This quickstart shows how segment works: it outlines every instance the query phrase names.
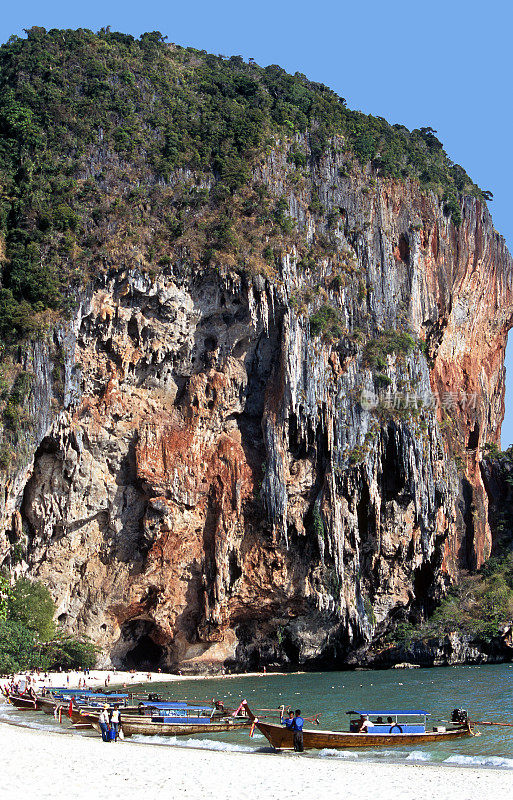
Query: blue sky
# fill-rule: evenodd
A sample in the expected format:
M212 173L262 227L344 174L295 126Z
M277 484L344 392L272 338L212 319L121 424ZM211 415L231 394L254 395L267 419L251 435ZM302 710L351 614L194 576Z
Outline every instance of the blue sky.
M92 0L82 4L49 0L4 4L0 18L0 41L33 25L47 27L83 27L97 30L103 26L137 35L145 31L160 30L170 41L217 53L253 57L260 65L278 63L290 72L301 71L312 79L327 84L347 99L348 105L412 128L428 125L436 129L451 159L461 164L481 187L493 191L495 200L490 204L496 226L513 250L513 220L510 213L510 194L513 183L513 160L510 155L513 108L511 102L511 35L513 8L509 0L489 0L485 3L468 0L431 0L427 2L392 0L293 2L286 0L268 1L197 0L193 3L156 0L136 3ZM513 336L506 361L509 368L506 419L503 427L502 446L513 444Z

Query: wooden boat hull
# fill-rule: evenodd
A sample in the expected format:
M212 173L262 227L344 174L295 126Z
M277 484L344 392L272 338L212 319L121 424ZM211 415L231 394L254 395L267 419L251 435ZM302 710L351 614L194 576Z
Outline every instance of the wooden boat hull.
M393 746L425 744L462 738L473 734L468 726L462 726L445 732L429 731L421 733L371 734L315 730L303 729L303 746L305 750L314 749L340 749L389 747ZM275 750L294 750L294 733L281 725L260 722L256 722L256 727L268 740Z
M63 706L63 702L59 702L52 698L38 696L37 701L38 709L49 715L53 715L56 707L60 705Z
M14 695L10 694L8 698L8 702L17 708L25 710L39 710L39 702L38 698L34 699L27 697L23 697L19 695Z
M146 720L122 716L121 726L124 736L140 735L151 736L186 736L198 734L210 734L250 728L250 720L239 721L235 720L229 720L207 724L190 724L153 722L146 718ZM99 732L100 728L97 717L84 714L81 719L91 723L94 729Z

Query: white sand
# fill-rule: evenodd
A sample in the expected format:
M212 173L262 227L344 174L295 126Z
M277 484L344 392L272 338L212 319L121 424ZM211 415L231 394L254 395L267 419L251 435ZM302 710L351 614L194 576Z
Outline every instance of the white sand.
M85 677L83 672L76 671L64 672L51 672L46 679L43 672L39 675L28 673L19 673L14 677L15 681L30 679L31 684L37 689L44 686L51 687L78 688L80 682L85 679L88 688L94 688L103 687L121 689L136 684L159 682L168 682L188 680L204 680L209 677L225 680L232 678L241 678L240 674L206 676L200 675L179 675L175 673L139 672L132 672L113 670L92 670ZM244 673L243 677L274 677L286 674L278 672L267 673L257 672ZM10 682L8 678L0 678L0 686L7 686Z
M122 742L105 744L99 738L87 738L74 734L47 733L0 723L0 749L2 753L0 796L3 800L32 797L42 800L82 800L103 797L130 800L190 798L190 800L241 798L264 800L281 800L285 797L296 797L300 800L319 800L346 797L356 800L396 800L400 798L478 800L509 796L513 785L512 771L412 765L381 764L313 758L291 754L252 754L203 750Z
M112 670L91 670L88 675L78 671L62 672L50 672L46 679L43 672L39 675L30 673L20 673L15 676L15 682L29 679L30 683L37 689L44 686L51 687L78 688L80 682L85 681L88 688L106 687L114 687L119 688L124 686L128 687L135 684L155 682L159 681L168 682L184 679L176 674L164 673L131 672ZM10 681L5 678L0 678L0 685L7 685Z

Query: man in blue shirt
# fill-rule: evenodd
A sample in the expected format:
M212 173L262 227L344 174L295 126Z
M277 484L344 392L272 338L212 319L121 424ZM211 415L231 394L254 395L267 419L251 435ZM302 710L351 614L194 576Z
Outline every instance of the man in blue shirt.
M285 719L284 723L287 729L292 729L293 731L294 721L295 719L293 711L289 711L289 714L287 719Z
M301 715L301 710L296 709L295 713L295 717L292 723L291 728L294 732L294 750L297 752L303 752L304 749L303 744L303 732L304 720Z

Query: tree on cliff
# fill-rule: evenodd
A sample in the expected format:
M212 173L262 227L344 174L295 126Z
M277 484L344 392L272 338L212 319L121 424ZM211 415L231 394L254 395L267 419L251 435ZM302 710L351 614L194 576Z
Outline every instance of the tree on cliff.
M96 648L89 641L63 635L56 627L54 621L55 605L47 588L41 582L32 582L25 578L19 578L12 587L5 576L0 576L0 675L38 667L42 669L71 669L77 667L93 667L96 660Z
M8 613L8 607L9 599L11 588L9 580L6 576L0 574L0 621L6 620Z
M8 601L8 613L9 619L35 634L44 643L53 637L55 630L55 626L53 618L55 610L55 605L47 588L41 582L32 582L25 578L19 578L11 591Z
M0 674L7 674L22 670L30 669L41 666L36 639L35 635L18 623L8 620L1 620L0 625Z

